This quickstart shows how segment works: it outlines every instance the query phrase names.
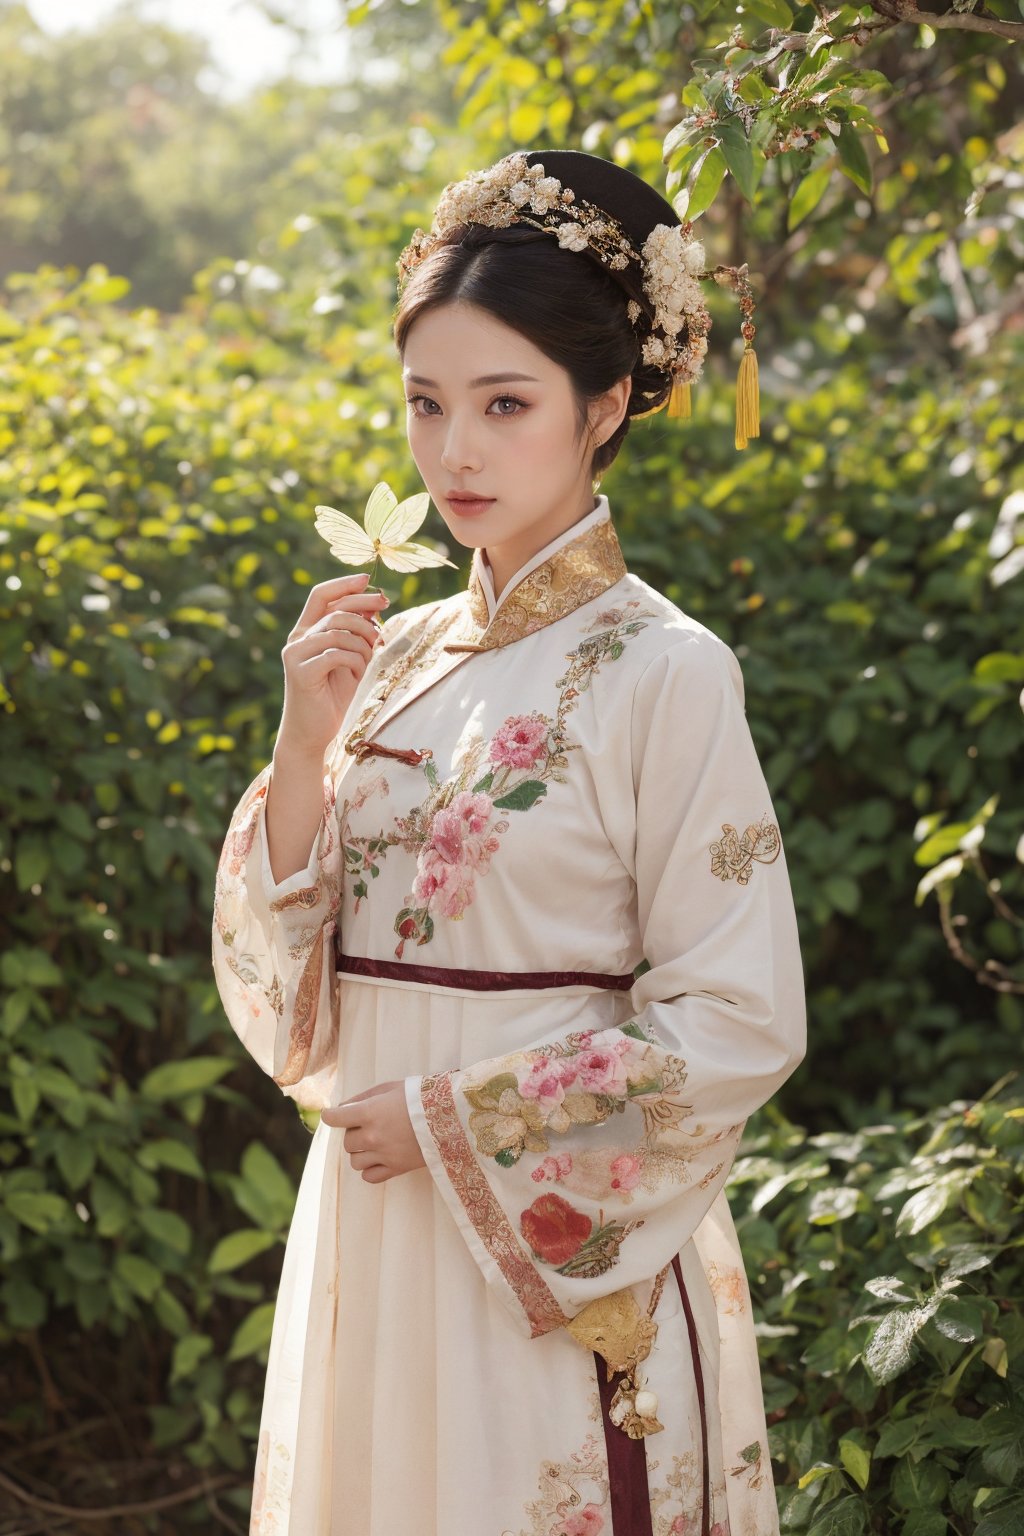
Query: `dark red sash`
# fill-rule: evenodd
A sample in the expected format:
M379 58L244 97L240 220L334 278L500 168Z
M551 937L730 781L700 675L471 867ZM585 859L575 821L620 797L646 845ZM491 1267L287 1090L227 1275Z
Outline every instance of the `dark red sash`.
M608 1382L606 1361L595 1351L594 1356L602 1408L609 1473L612 1520L612 1536L653 1536L645 1438L632 1439L609 1419L608 1414L612 1398L625 1373L616 1372ZM705 1394L695 1324L677 1254L672 1261L685 1313L699 1405L702 1442L702 1503L701 1536L710 1536L709 1462Z
M615 990L630 990L636 979L633 972L622 975L573 971L553 971L545 972L466 970L347 955L335 948L336 970L383 979L407 980L426 985L437 985L487 991L519 989L536 989L584 984Z

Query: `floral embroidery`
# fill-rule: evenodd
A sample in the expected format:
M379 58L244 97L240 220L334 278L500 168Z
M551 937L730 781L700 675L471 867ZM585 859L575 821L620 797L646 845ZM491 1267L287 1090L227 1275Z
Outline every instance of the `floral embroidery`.
M283 1088L301 1081L308 1065L317 1023L325 948L327 952L336 929L335 917L341 902L342 884L332 867L335 848L335 790L329 775L323 782L324 827L317 854L318 866L315 881L268 903L272 915L320 909L326 894L326 909L317 921L308 923L287 946L288 974L296 978L286 1062L274 1081ZM222 948L224 963L246 990L261 992L279 1021L285 1014L286 992L276 968L267 980L261 978L260 957L237 949L235 941L246 912L245 867L255 842L260 816L264 814L272 767L269 763L253 783L247 798L237 807L216 871L212 929Z
M648 1468L652 1485L650 1491L653 1536L701 1536L702 1467L699 1450L694 1450L671 1458L672 1471L666 1475L665 1486L653 1487L653 1474L660 1466L660 1460L649 1461ZM726 1499L724 1480L713 1476L710 1481L710 1536L730 1536L730 1525L726 1515L716 1521L715 1511L724 1510Z
M754 860L767 864L774 862L781 849L780 833L777 826L767 820L767 812L758 824L748 826L741 838L732 824L722 824L723 839L710 843L712 873L725 881L735 877L739 884L746 885L750 879Z
M478 735L465 741L454 773L442 782L432 757L420 764L428 785L426 798L406 816L394 818L394 829L368 837L354 837L345 829L346 872L358 876L352 891L357 901L368 894L364 871L373 876L390 847L397 845L416 857L416 872L404 904L395 918L394 928L399 940L394 952L400 960L407 942L423 945L433 940L436 917L459 921L475 899L477 880L488 872L511 820L504 813L526 813L547 796L549 783L566 783L570 754L582 744L568 741L566 719L602 664L622 656L626 639L646 627L643 617L658 616L635 599L597 615L587 627L592 632L566 657L570 665L554 685L561 690L553 717L539 711L506 717L488 742Z
M463 1131L451 1085L451 1072L426 1074L421 1081L421 1099L429 1128L446 1172L476 1232L519 1301L531 1325L531 1339L564 1325L568 1320L540 1273L527 1257Z
M666 1095L681 1087L686 1077L684 1060L666 1053L656 1066L647 1062L654 1048L646 1041L637 1042L626 1027L572 1032L561 1041L513 1052L488 1063L489 1076L482 1082L466 1072L461 1090L473 1108L469 1116L469 1129L482 1156L491 1156L501 1167L512 1167L525 1152L549 1152L548 1132L564 1133L577 1126L603 1123L614 1113L623 1111L628 1100L651 1096L656 1102L646 1105L645 1128L649 1136L663 1125L677 1125L693 1106L671 1102Z
M250 1518L250 1536L277 1536L286 1529L290 1491L290 1454L286 1445L279 1441L275 1444L273 1469L270 1468L271 1445L269 1429L263 1428L260 1438Z
M611 1536L610 1487L604 1437L594 1432L588 1432L579 1450L573 1452L566 1462L542 1461L539 1479L540 1498L525 1505L525 1513L530 1522L529 1528L516 1533L506 1530L501 1536ZM598 1418L602 1417L598 1398ZM584 1486L589 1496L584 1499Z
M740 1464L729 1468L729 1475L744 1480L748 1489L755 1490L763 1485L766 1477L771 1478L767 1448L757 1441L753 1441L739 1452Z
M748 1285L745 1274L742 1270L734 1267L720 1267L717 1262L712 1261L706 1271L708 1282L720 1313L728 1315L741 1314L748 1309Z
M620 1244L630 1232L644 1225L643 1219L625 1223L603 1220L603 1211L599 1212L598 1226L584 1213L577 1210L558 1194L545 1194L520 1214L520 1230L538 1259L556 1268L560 1274L588 1278L597 1277L607 1272L618 1261Z

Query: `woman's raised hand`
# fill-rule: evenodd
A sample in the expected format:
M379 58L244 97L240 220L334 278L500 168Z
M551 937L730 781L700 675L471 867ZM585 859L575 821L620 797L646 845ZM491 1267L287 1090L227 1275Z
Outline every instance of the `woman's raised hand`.
M368 571L320 582L311 589L301 613L281 652L285 676L285 699L277 746L292 756L320 760L337 733L380 636L377 614L391 601L382 593L365 590L369 575Z

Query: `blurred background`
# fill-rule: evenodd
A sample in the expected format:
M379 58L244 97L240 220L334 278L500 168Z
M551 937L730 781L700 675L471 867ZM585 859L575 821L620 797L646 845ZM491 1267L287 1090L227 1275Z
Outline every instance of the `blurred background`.
M717 262L748 262L755 297L762 433L737 451L733 433L740 313L730 289L708 293L714 325L691 420L638 422L604 483L629 566L726 639L743 662L749 717L788 850L808 981L809 1056L778 1097L752 1120L729 1187L754 1297L782 1530L809 1536L1009 1536L1024 1529L1023 1091L1024 987L1024 99L1017 0L959 0L935 14L898 6L653 0L147 0L0 0L0 1533L245 1531L266 1352L284 1241L311 1126L244 1055L224 1019L209 963L213 873L232 806L272 751L284 690L279 652L312 583L338 573L312 522L318 501L359 514L378 478L404 496L421 489L406 444L398 359L390 336L397 256L446 183L518 147L582 148L626 164L668 197ZM384 577L394 609L465 585L465 568ZM422 536L445 546L446 527L432 509Z

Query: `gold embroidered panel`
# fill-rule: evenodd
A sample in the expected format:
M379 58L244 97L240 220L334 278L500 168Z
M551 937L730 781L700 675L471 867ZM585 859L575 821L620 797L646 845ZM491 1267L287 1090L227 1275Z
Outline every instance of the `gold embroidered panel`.
M485 650L505 646L558 620L607 590L628 573L616 533L610 519L605 519L576 539L563 546L526 576L501 603L490 621L485 595L474 568L467 591L468 609L465 639L446 643L445 651Z

